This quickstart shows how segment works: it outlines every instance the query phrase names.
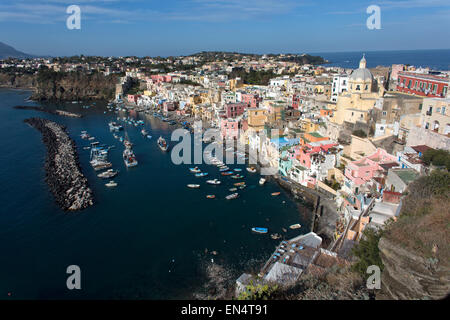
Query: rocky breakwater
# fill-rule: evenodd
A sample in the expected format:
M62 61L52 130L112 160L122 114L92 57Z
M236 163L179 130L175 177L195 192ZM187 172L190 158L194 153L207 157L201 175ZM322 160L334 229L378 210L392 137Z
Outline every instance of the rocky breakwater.
M46 174L46 180L59 206L64 210L74 211L83 209L94 204L93 191L89 188L87 180L81 171L75 144L73 140L67 134L65 127L46 119L38 118L31 118L23 121L41 132L43 141L47 148L47 156L45 164Z

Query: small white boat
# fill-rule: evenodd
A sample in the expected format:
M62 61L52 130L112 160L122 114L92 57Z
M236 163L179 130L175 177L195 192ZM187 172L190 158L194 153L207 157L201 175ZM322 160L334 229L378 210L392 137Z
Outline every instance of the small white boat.
M110 187L116 187L118 184L112 180L111 181L105 184L105 186Z
M198 184L188 184L187 187L191 188L196 189L200 188L200 185Z
M263 184L267 181L266 180L265 178L260 178L259 183L261 185L265 185Z
M230 200L238 198L239 194L238 193L234 193L232 194L231 194L227 196L226 197L227 200Z
M213 179L215 180L207 180L206 183L214 185L218 185L221 184L221 181L217 179Z
M247 171L251 173L255 173L257 171L256 168L251 167L247 167Z
M301 228L301 225L299 224L294 224L289 227L291 229L297 229Z

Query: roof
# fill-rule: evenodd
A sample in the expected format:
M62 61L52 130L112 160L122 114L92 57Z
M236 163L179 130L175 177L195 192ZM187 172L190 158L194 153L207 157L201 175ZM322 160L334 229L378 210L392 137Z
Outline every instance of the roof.
M419 175L419 174L416 170L409 168L404 168L400 169L392 169L392 172L396 174L405 184L409 184L410 182L415 180Z
M266 281L271 281L290 282L294 282L299 278L303 271L302 269L287 265L277 261L272 267L268 273L265 277Z
M373 76L369 69L365 68L359 68L355 70L351 73L350 80L357 81L369 81L373 80Z
M418 145L416 146L411 146L412 149L419 153L423 153L422 154L426 151L430 149L432 149L432 148L426 145Z

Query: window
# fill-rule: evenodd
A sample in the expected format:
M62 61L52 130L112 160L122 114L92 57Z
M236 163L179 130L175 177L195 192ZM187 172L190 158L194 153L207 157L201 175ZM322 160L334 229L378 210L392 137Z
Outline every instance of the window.
M442 115L446 115L445 114L446 107L442 107L441 112Z
M387 114L386 110L385 112L384 110L382 113L383 116L386 116Z
M361 90L360 89L360 85L357 85L356 88L357 91Z
M436 94L437 92L437 87L436 83L433 87L433 93Z

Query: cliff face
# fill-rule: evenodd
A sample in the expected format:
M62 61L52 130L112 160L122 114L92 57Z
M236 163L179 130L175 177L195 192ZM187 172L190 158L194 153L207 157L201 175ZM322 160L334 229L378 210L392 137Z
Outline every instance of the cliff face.
M4 87L15 88L31 88L35 87L36 83L36 77L30 74L31 75L25 74L19 75L4 73L0 73L0 86Z
M50 100L68 101L77 100L101 100L99 99L109 100L114 97L115 85L117 80L115 76L108 76L106 77L101 74L92 74L68 73L56 73L46 72L37 76L35 91L31 98L39 101Z
M382 298L399 299L443 299L450 291L450 268L437 258L433 257L425 257L410 250L407 250L385 238L381 238L379 244L380 253L385 268L382 274Z
M434 171L430 176L422 177L409 186L409 194L405 199L401 214L398 221L389 225L378 243L379 253L384 266L382 274L382 282L380 298L397 299L441 299L446 297L450 292L450 212L448 208L450 188L450 173Z

